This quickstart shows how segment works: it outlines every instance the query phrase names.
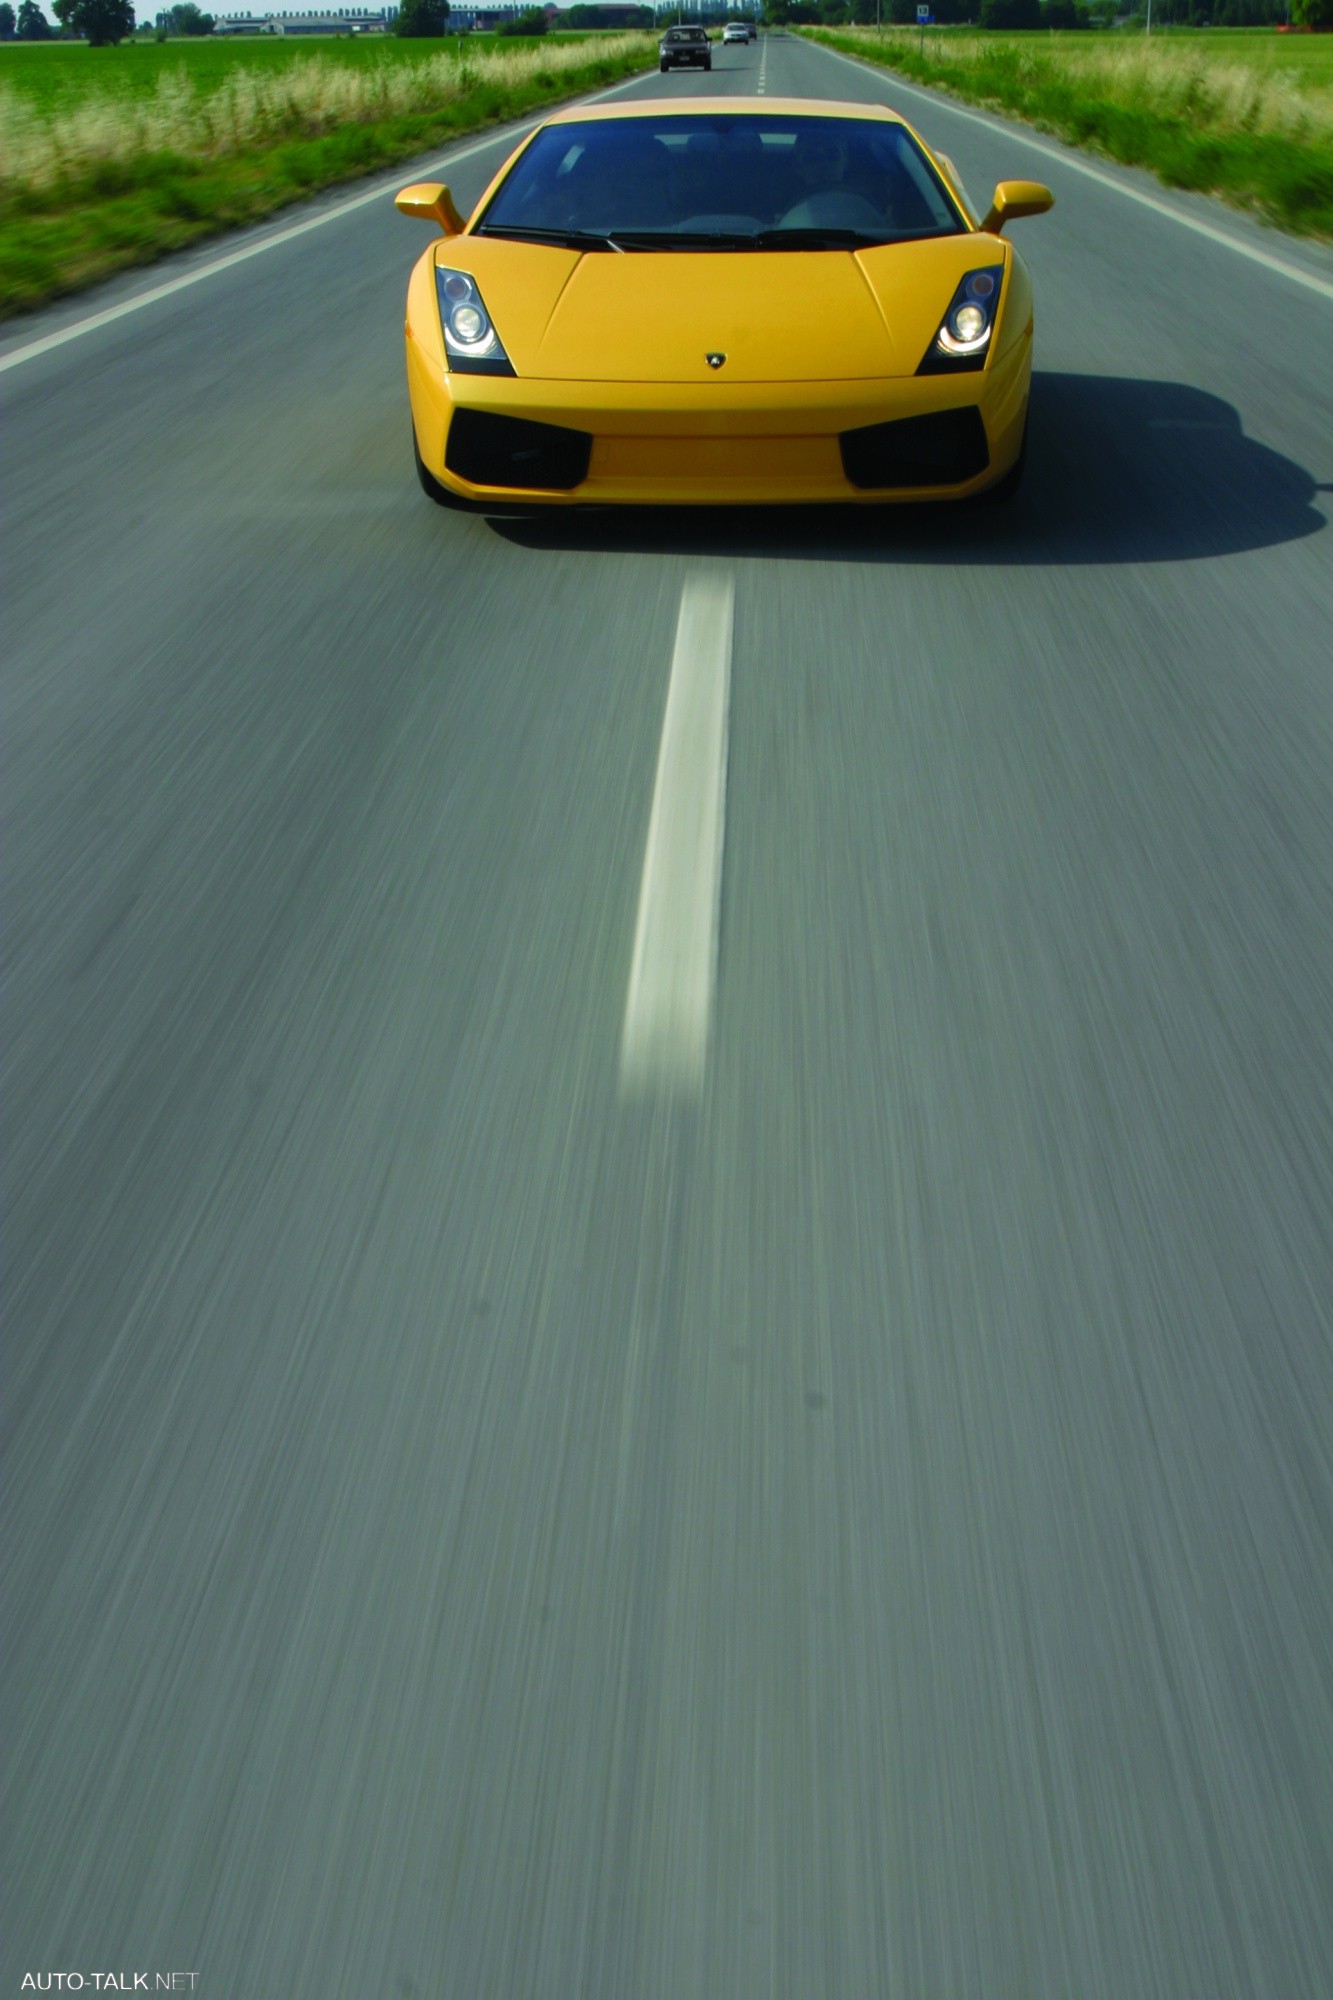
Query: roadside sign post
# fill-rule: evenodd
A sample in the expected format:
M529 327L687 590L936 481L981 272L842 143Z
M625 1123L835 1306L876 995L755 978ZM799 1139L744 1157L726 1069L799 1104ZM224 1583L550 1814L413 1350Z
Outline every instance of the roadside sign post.
M916 10L916 17L920 32L919 43L920 54L924 53L924 27L933 22L933 13L930 4L918 4Z

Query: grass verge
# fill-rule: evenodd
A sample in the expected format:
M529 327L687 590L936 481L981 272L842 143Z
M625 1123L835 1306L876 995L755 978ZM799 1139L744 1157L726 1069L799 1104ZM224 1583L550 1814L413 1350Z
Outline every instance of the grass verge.
M592 91L652 65L657 45L649 35L625 34L560 45L522 44L457 54L455 44L418 45L403 57L351 65L316 55L275 68L237 62L205 87L184 64L161 73L147 92L126 91L109 65L101 73L107 87L86 91L76 105L44 110L22 91L0 85L0 317L11 315L217 232L256 220L317 190L354 179L491 124L516 118L546 103ZM85 51L96 59L118 51ZM126 46L126 63L139 52Z
M1081 34L1002 37L959 33L929 37L923 54L914 31L812 31L810 38L976 104L996 109L1124 164L1150 169L1167 185L1214 195L1297 233L1333 240L1333 97L1316 82L1211 53L1194 38L1114 39Z

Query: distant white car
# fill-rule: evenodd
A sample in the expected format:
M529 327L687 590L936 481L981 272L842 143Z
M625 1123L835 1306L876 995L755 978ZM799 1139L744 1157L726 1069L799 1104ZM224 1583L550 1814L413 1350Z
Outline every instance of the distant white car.
M750 31L745 23L732 21L725 25L722 37L724 44L737 42L748 43L750 36Z

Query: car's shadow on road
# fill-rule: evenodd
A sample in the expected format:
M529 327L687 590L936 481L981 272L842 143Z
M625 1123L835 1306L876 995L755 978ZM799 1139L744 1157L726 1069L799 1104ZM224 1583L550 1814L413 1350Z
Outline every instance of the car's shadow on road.
M1265 547L1310 535L1325 526L1315 476L1287 457L1245 435L1235 407L1210 394L1178 383L1037 372L1033 383L1028 461L1023 488L1009 507L957 506L722 508L617 508L566 510L490 521L496 533L526 548L594 552L641 552L844 561L1053 566L1195 560Z

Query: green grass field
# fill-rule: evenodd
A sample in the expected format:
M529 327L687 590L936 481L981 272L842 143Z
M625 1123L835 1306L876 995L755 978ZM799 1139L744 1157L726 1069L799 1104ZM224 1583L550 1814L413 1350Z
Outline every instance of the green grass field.
M315 57L356 73L370 71L384 65L418 65L458 46L458 38L415 40L387 36L343 37L253 37L215 39L136 40L111 48L93 50L80 43L0 43L0 92L10 86L45 117L72 111L90 97L133 100L151 97L163 76L185 75L194 89L207 95L222 87L239 70L266 77L276 76ZM472 55L496 48L515 47L514 39L488 35L463 37L463 47ZM579 46L589 38L573 34L544 37L544 46Z
M1260 75L1275 74L1284 76L1306 88L1333 88L1333 36L1277 33L1273 28L1207 29L1155 26L1150 38L1135 30L1061 32L1054 35L1037 35L1036 40L1054 40L1062 46L1085 43L1101 49L1129 41L1167 51L1172 60L1240 63ZM1020 33L990 37L1018 44L1033 41L1034 35ZM960 29L929 32L966 35L973 31Z
M1272 30L1171 31L1147 37L1140 33L984 34L965 29L928 30L923 51L915 29L807 30L800 32L973 102L1005 112L1108 157L1153 171L1167 184L1219 196L1287 229L1333 239L1333 37L1276 35Z
M480 37L439 41L358 40L138 43L98 51L77 45L10 45L0 48L0 316L12 314L209 234L257 218L309 193L419 154L462 132L521 115L538 105L602 87L654 64L656 37L627 33L524 39Z

